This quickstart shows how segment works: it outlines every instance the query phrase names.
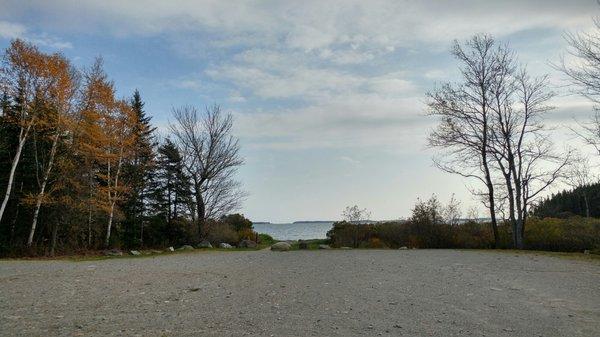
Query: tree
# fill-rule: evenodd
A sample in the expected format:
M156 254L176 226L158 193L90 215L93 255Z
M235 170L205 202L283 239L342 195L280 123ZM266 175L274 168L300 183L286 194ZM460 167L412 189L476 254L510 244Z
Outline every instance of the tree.
M184 167L191 180L195 204L194 215L198 225L198 231L201 236L205 235L203 225L205 220L211 218L217 218L239 207L244 195L240 188L239 182L235 180L235 173L243 161L239 154L239 143L237 138L232 135L233 119L232 114L224 114L218 105L213 105L201 113L191 106L185 106L172 111L176 122L170 126L184 159Z
M548 89L547 76L532 79L524 68L516 72L512 66L506 66L501 80L497 80L493 89L493 103L490 107L494 114L490 151L496 160L496 164L505 182L506 199L509 206L509 219L512 225L513 243L516 248L522 249L525 224L530 205L537 197L560 177L563 169L570 159L570 152L562 156L553 152L553 145L549 138L548 131L542 122L542 118L546 112L553 108L547 103L555 94Z
M366 208L362 209L355 205L353 206L347 206L342 213L342 219L347 222L355 225L354 228L354 239L353 241L354 247L358 247L359 243L359 238L358 240L359 232L359 225L364 224L371 216L371 214Z
M124 221L125 229L125 238L127 245L132 245L135 241L136 231L139 227L139 233L138 237L140 244L143 244L144 230L144 219L146 215L146 209L149 183L153 178L154 173L155 157L154 149L156 145L153 134L156 129L150 125L151 119L144 110L144 103L138 90L135 90L130 103L132 109L135 116L135 122L133 127L132 136L134 138L131 159L124 164L124 170L123 178L131 188L125 201L123 207L126 218Z
M494 82L503 70L501 64L511 53L504 47L497 46L493 38L486 35L477 35L462 45L455 40L452 50L452 54L461 64L461 81L457 83L446 83L439 88L427 94L428 100L429 115L441 119L436 129L431 132L428 138L429 146L442 149L446 153L434 160L436 166L446 172L455 174L481 182L485 187L485 192L476 194L485 196L485 203L489 210L496 248L499 244L496 214L495 186L490 166L493 159L489 156L490 138L492 123L492 114L490 107Z
M2 66L0 70L0 84L5 92L19 98L19 111L13 115L14 119L9 122L19 126L17 148L13 157L8 180L3 201L0 207L0 221L2 220L13 186L14 179L17 167L21 158L21 153L30 134L38 120L40 109L36 109L36 104L43 100L49 94L47 89L51 82L46 65L48 56L42 53L33 45L17 39L13 41L5 52Z
M163 216L169 225L173 220L185 215L189 204L192 203L191 194L190 179L184 171L184 166L183 159L176 145L168 138L158 147L158 156L157 160L155 182L151 192L152 204L155 212Z
M106 230L105 245L107 248L110 244L111 231L115 215L116 207L117 202L121 200L124 194L129 191L129 187L121 182L123 164L131 158L135 140L133 129L135 127L136 117L128 102L122 100L116 102L112 108L107 114L103 115L102 125L107 135L108 142L104 145L105 172L100 175L104 183L102 186L107 196L108 208L108 220Z
M586 187L598 182L598 177L591 172L589 158L578 152L576 152L573 156L570 163L566 166L565 183L573 189L573 191L579 191L584 201L585 212L585 216L589 218L590 216L590 201Z
M49 130L50 143L51 143L46 162L37 164L43 169L43 176L39 185L39 191L35 199L35 210L27 243L27 247L31 247L37 225L39 214L46 192L47 185L54 166L55 159L60 141L66 139L72 135L69 129L71 125L74 112L76 93L78 89L78 75L72 67L67 59L60 55L53 55L47 58L46 66L48 69L48 75L51 85L47 88L48 92L48 97L45 101L48 111L40 116L37 126Z

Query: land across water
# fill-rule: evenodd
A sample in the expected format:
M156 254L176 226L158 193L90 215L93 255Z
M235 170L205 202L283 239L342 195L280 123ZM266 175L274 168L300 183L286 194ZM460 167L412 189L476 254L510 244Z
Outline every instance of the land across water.
M54 260L46 261L0 260L0 335L14 336L362 336L600 336L600 264L596 261L566 259L543 254L488 251L434 250L329 250L277 252L263 251L195 251L137 258L121 258L81 261Z

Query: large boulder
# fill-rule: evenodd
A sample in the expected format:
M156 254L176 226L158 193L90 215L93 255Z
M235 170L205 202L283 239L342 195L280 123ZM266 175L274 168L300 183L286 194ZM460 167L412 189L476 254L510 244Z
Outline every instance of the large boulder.
M208 241L206 240L204 240L200 242L197 246L197 248L213 248L212 244Z
M298 244L299 248L299 249L304 250L308 249L309 248L308 244L309 243L303 240L299 240Z
M190 245L183 245L183 246L177 249L178 250L194 250L194 247Z
M219 248L230 249L234 247L227 243L220 243L219 246Z
M251 240L242 240L241 242L240 240L239 247L242 248L255 248L257 247L257 243Z
M121 256L123 255L122 251L121 251L117 249L111 249L103 251L103 254L106 256Z
M332 248L328 245L324 244L320 244L318 247L318 249L322 249L327 250Z
M288 251L291 249L291 245L289 243L285 242L277 242L271 246L271 250L274 251Z

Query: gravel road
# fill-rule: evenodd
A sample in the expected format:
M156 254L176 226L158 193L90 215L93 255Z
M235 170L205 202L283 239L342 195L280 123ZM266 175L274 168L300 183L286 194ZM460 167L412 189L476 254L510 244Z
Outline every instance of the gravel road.
M0 261L0 335L11 336L351 336L359 335L370 336L600 336L600 264L539 255L504 252L437 250L332 250L280 252L259 251L231 252L196 252L149 257L76 262L64 261Z

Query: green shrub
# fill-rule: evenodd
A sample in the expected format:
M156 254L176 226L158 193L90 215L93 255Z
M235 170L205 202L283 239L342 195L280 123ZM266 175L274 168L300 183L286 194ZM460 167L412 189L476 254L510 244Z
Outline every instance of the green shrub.
M264 244L268 244L270 245L275 243L276 241L274 238L267 234L261 233L259 235L259 243Z

